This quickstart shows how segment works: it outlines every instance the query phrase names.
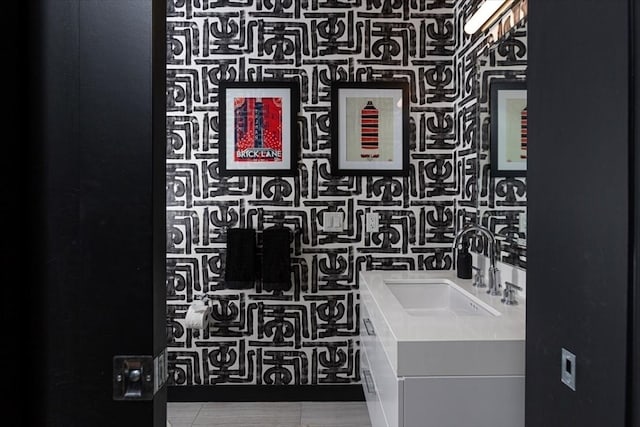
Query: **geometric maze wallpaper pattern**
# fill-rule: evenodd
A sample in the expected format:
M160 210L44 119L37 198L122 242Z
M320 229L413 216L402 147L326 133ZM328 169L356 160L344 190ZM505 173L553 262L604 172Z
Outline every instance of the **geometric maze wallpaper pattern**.
M527 60L527 27L526 18L513 30L499 41L488 45L486 36L465 36L462 32L465 17L470 15L477 4L478 0L464 0L457 3L455 12L458 33L455 58L457 86L459 90L455 105L457 124L457 168L459 172L461 192L456 197L457 229L465 222L478 220L493 231L500 244L500 261L526 269L526 230L520 228L519 217L526 214L527 192L526 177L491 177L489 159L489 131L490 127L489 108L489 89L492 82L499 80L526 80ZM486 243L478 239L479 246L474 249L486 252Z
M455 103L460 94L455 61L457 23L454 0L277 0L169 0L167 14L167 316L170 385L276 384L285 385L359 383L359 309L358 272L365 270L416 270L451 269L457 212L456 199L462 191L458 170ZM218 172L219 126L218 86L221 81L262 81L266 80L295 81L300 85L301 102L299 119L300 149L296 177L221 177ZM330 175L330 90L332 82L402 80L410 84L410 175L405 177L338 177ZM292 287L290 291L264 291L258 282L255 289L233 290L223 288L227 229L236 227L253 228L258 232L275 225L291 228ZM214 324L207 332L185 328L184 320L189 304L206 293L215 301ZM346 229L340 233L325 233L322 228L323 212L343 212ZM364 219L368 211L380 214L379 232L366 232Z
M490 174L489 149L490 143L489 136L490 122L489 89L492 82L503 80L526 80L527 52L526 21L491 49L487 49L478 62L478 104L480 129L478 150L480 166L479 173L480 178L478 212L482 222L494 232L501 245L501 261L526 269L526 229L521 229L519 223L519 215L527 216L527 186L525 177L502 177L492 178Z

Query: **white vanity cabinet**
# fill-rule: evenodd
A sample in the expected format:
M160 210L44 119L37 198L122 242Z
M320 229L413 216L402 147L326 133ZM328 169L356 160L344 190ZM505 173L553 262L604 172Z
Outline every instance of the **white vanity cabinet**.
M384 278L408 277L412 281L416 276L411 273L367 272L360 276L361 303L360 308L360 371L372 427L524 427L524 307L505 309L486 297L504 316L494 321L512 323L496 324L480 319L468 319L479 323L475 326L438 324L436 319L433 331L422 323L431 320L407 315L390 294L384 292ZM482 340L477 328L488 328L488 335Z

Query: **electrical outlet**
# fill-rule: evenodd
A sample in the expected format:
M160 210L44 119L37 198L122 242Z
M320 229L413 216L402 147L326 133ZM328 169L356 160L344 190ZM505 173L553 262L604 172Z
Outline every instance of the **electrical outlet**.
M372 213L366 213L366 232L377 232L379 229L379 214L374 212L370 212Z

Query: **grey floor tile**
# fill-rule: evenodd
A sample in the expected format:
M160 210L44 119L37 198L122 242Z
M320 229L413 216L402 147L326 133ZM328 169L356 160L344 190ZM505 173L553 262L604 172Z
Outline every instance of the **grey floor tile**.
M302 402L301 425L307 427L344 427L371 426L365 402Z
M235 422L220 422L216 420L212 419L203 419L193 424L192 423L191 427L301 427L301 423L276 423L276 424L261 422L255 422L247 421L243 419L238 420ZM355 426L347 426L350 427L357 427Z
M185 411L199 411L204 404L200 402L167 402L167 409L169 412L174 411L184 412Z
M180 402L168 402L167 407L167 418L173 425L184 424L190 424L195 420L203 405L202 403Z
M297 402L213 402L204 404L194 422L193 426L230 426L242 426L251 427L255 426L270 427L299 427L301 418L301 403Z
M197 403L169 402L168 407L168 419L173 427L209 426L214 427L371 427L365 402L219 402Z

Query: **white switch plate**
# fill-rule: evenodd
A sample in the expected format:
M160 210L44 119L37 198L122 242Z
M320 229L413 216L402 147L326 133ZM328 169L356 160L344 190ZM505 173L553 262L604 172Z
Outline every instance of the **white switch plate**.
M517 241L519 245L526 246L527 226L527 213L525 210L524 212L520 212L518 216L519 225L518 226L520 231L524 233L525 237L526 238L518 238Z
M340 232L344 230L343 223L343 214L340 212L323 212L323 231L328 232Z
M527 216L526 212L522 212L518 214L519 224L519 229L526 232L527 226Z
M379 214L374 212L370 212L372 213L366 213L366 232L377 232L379 229Z

